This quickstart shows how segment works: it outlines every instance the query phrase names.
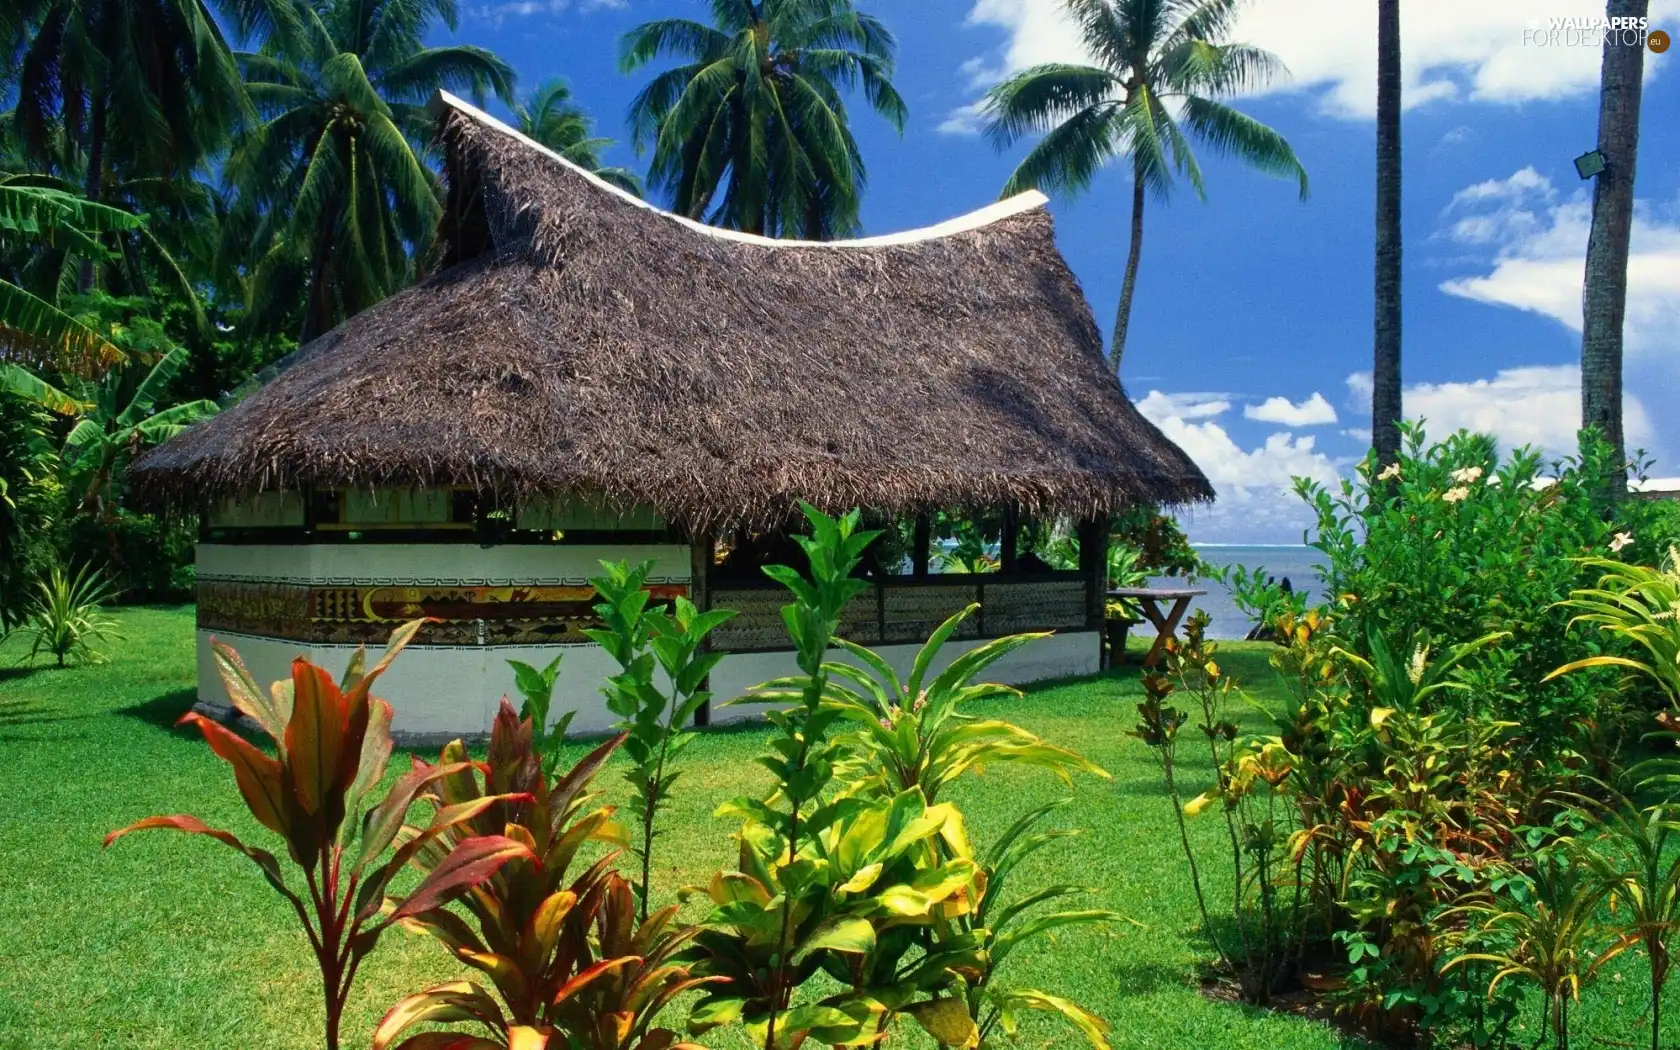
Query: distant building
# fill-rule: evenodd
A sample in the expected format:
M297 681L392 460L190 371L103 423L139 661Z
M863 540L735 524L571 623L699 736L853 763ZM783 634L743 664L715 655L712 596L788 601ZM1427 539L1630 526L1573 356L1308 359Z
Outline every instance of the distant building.
M842 633L903 663L940 620L974 600L983 604L951 650L1028 628L1059 632L999 666L1014 681L1096 670L1103 613L1104 515L1138 501L1173 504L1212 499L1211 486L1189 458L1137 412L1103 362L1100 334L1035 192L925 230L847 242L791 243L720 230L660 211L609 186L458 99L439 97L448 190L440 241L442 270L298 350L255 394L139 459L131 478L150 497L200 507L205 523L197 558L201 699L223 699L207 656L211 635L232 641L260 681L282 678L299 652L336 669L358 642L378 646L397 622L435 617L380 685L396 709L394 731L412 740L486 732L498 697L514 688L507 658L542 664L564 652L557 707L579 709L575 730L602 730L612 722L598 691L612 664L581 632L596 622L589 580L602 558L653 559L652 594L741 611L714 639L728 653L711 678L719 702L795 668L778 610L787 598L757 567L790 556L781 533L802 501L907 522L951 506L1080 523L1088 542L1080 571L1027 573L1007 559L1000 574L928 575L924 524L904 576L886 565L846 615Z

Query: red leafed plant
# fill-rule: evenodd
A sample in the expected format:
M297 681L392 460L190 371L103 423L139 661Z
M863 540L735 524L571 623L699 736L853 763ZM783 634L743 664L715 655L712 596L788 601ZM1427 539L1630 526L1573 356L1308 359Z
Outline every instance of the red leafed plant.
M532 721L521 720L505 699L494 722L482 783L460 760L465 753L458 742L445 748L437 768L451 771L433 778L425 792L442 813L487 797L504 799L426 845L415 857L416 866L429 873L447 861L451 847L500 829L529 849L460 899L474 923L442 905L404 917L404 926L440 939L462 962L487 976L490 989L465 980L444 984L406 998L393 1007L376 1030L372 1050L680 1050L703 1050L654 1023L661 1010L684 991L706 982L672 959L693 933L676 926L674 904L638 925L632 888L612 867L618 853L611 851L574 878L569 872L580 849L593 840L622 845L624 831L612 822L612 807L591 808L590 782L625 738L606 741L550 786L533 745ZM476 1021L491 1037L431 1031L403 1037L415 1024Z
M377 863L403 830L406 813L417 795L439 779L470 774L466 760L434 766L421 763L396 781L381 802L362 804L384 776L392 750L390 704L371 695L370 688L424 621L414 621L394 631L382 659L367 669L363 650L358 648L339 684L321 668L300 657L292 663L292 679L277 681L265 696L231 646L213 642L215 664L234 707L257 722L276 744L273 756L211 719L189 711L179 723L197 725L214 753L232 765L237 786L255 819L284 839L291 861L304 872L304 893L289 887L277 856L189 815L154 816L108 834L105 846L135 830L168 829L209 836L252 859L270 885L291 905L305 928L323 979L326 1050L338 1050L340 1019L359 965L386 928L408 917L427 913L483 882L511 859L532 857L526 844L496 833L457 836L454 830L509 798L490 794L439 808L425 826L404 831L404 840L388 861ZM450 843L417 886L403 897L386 898L391 877L422 851L435 848L441 840Z

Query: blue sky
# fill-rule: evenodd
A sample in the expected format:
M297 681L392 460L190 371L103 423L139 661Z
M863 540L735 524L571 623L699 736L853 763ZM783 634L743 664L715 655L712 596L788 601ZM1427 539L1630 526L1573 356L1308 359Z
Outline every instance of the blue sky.
M1369 405L1361 374L1370 370L1373 188L1374 5L1364 0L1255 0L1237 36L1277 52L1292 70L1290 82L1235 104L1286 133L1310 173L1312 196L1299 202L1294 186L1203 156L1209 198L1199 202L1186 185L1147 213L1144 256L1122 378L1133 399L1201 464L1220 491L1219 504L1186 517L1193 538L1212 541L1297 542L1304 517L1287 484L1293 473L1331 479L1365 450ZM1579 291L1589 199L1570 162L1596 139L1598 50L1534 42L1553 17L1591 18L1604 12L1593 0L1407 0L1402 28L1406 59L1404 363L1408 416L1426 416L1433 431L1466 426L1559 450L1569 447L1578 415ZM973 129L973 103L1000 75L1044 60L1081 58L1053 0L859 0L888 23L900 42L897 83L912 112L903 137L858 105L852 117L871 175L863 219L871 234L925 225L994 201L1018 155L999 155ZM1630 440L1657 456L1656 474L1680 474L1680 417L1670 411L1680 374L1680 73L1674 51L1646 55L1647 74L1629 310L1626 419ZM566 76L604 135L624 137L623 113L645 74L622 75L615 60L618 35L641 20L674 15L705 18L705 0L464 0L458 40L490 46L513 64L526 91L547 77ZM1059 239L1105 331L1111 326L1125 250L1130 186L1117 168L1081 198L1053 200ZM1651 26L1680 32L1680 0L1652 0ZM622 142L609 159L640 169L645 164Z

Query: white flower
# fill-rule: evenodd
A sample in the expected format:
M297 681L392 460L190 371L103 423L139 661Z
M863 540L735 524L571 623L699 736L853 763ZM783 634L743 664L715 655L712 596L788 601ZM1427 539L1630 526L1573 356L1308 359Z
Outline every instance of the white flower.
M1468 488L1462 485L1448 490L1442 496L1443 501L1450 503L1455 503L1463 500L1467 498L1469 494Z
M1400 464L1397 462L1390 464L1386 467L1377 475L1377 479L1383 481L1400 478Z
M1458 469L1451 474L1453 480L1461 485L1467 485L1475 482L1483 476L1484 472L1482 468L1477 466L1471 466Z
M1414 686L1420 683L1427 665L1428 655L1428 648L1421 645L1414 650L1407 667L1407 677Z
M1622 531L1615 534L1609 544L1610 551L1615 552L1619 552L1624 548L1633 543L1633 537L1631 532Z

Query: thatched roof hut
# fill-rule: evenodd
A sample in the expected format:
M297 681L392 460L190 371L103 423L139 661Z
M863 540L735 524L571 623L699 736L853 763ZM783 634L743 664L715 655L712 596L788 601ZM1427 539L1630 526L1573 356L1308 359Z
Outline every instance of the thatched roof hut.
M1191 460L1136 411L1102 360L1100 334L1076 279L1057 250L1043 196L1026 193L954 221L912 233L831 243L777 241L706 227L627 196L465 103L446 95L437 102L447 151L448 208L441 235L444 269L300 349L268 384L235 406L140 458L129 477L153 497L198 501L300 487L463 486L509 498L580 494L620 507L647 506L675 525L701 531L782 521L797 500L907 514L939 507L1016 505L1028 515L1086 517L1138 501L1176 504L1211 499L1211 487Z

